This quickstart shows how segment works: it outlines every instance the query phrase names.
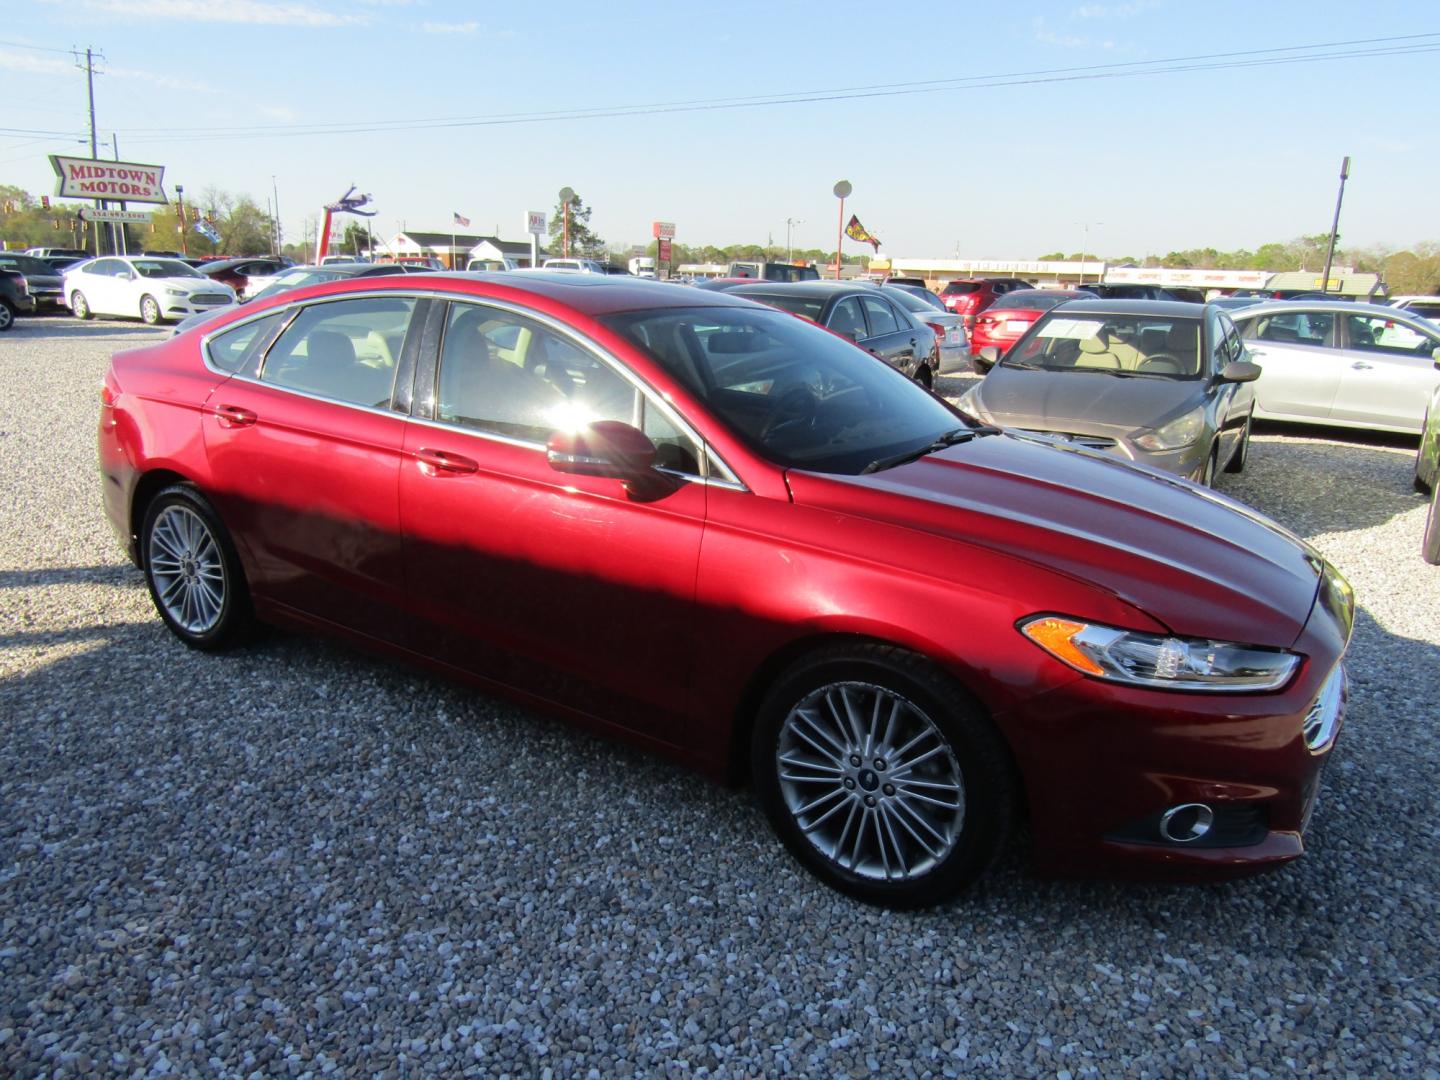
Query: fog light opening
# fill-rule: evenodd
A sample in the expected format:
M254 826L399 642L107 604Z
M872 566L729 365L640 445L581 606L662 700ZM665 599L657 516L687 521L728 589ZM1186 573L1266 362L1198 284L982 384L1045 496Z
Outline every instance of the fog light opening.
M1178 805L1167 810L1160 818L1159 831L1163 838L1174 843L1191 843L1204 837L1211 829L1214 823L1215 815L1213 810L1205 804L1192 803Z

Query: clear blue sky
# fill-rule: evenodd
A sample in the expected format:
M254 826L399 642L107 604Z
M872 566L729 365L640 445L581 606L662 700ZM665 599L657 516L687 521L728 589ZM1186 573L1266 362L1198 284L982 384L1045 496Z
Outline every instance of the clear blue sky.
M374 195L376 233L391 236L400 226L448 232L454 210L472 219L472 230L522 240L525 210L552 210L560 187L571 185L593 209L592 227L607 241L647 241L655 218L675 222L684 243L784 242L788 216L796 245L834 247L838 206L831 187L843 177L855 187L847 206L895 257L1032 258L1048 249L1078 250L1088 221L1091 250L1114 258L1211 244L1225 250L1329 230L1342 156L1354 157L1342 221L1342 244L1403 246L1437 239L1436 73L1440 51L1440 3L1137 1L1008 4L754 3L493 3L423 0L14 0L0 29L0 182L50 192L48 154L86 151L86 83L67 50L91 46L105 54L95 102L101 139L117 134L122 159L167 166L166 185L247 193L264 206L274 175L287 239L353 182ZM695 106L609 117L594 113L681 102Z

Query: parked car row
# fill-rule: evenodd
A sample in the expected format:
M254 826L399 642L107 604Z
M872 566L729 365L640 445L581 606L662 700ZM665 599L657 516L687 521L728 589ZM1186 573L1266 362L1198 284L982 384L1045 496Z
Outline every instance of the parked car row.
M115 355L103 382L99 439L105 513L146 580L161 620L184 644L207 651L240 642L256 620L332 634L541 706L729 781L749 781L777 834L799 862L832 886L870 902L906 908L936 902L981 875L1022 824L1041 867L1213 878L1272 868L1300 856L1321 773L1343 723L1353 596L1321 554L1252 510L1092 447L983 423L856 347L910 315L877 287L756 282L746 288L806 304L801 317L730 294L617 277L535 274L383 276L306 285L225 310L203 328ZM1061 378L1197 392L1214 363L1235 393L1247 389L1238 335L1221 313L1179 304L1083 300L1047 312L1009 354L1037 361L1088 360Z

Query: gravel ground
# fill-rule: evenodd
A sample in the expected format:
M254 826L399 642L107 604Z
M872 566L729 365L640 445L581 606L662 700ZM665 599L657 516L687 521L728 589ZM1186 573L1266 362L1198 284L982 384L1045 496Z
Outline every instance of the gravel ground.
M160 626L138 574L124 562L101 515L94 447L98 380L111 351L160 336L139 326L35 319L0 337L0 839L0 1075L483 1075L487 1076L776 1075L1274 1076L1299 1071L1440 1077L1440 845L1436 690L1440 687L1440 570L1419 559L1423 501L1409 489L1414 442L1269 431L1257 435L1248 472L1221 485L1318 544L1355 584L1362 610L1350 657L1354 694L1303 861L1270 876L1222 886L1186 887L1040 880L1014 855L981 887L939 911L907 915L867 909L817 885L785 856L747 793L722 790L668 765L457 687L325 643L283 635L221 658L188 653Z

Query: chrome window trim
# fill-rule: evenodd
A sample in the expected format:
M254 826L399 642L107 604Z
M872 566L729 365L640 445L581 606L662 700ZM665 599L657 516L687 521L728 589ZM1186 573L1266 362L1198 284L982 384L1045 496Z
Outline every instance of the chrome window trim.
M552 316L503 299L456 294L441 290L411 293L397 290L368 290L318 298L309 302L292 302L268 308L202 335L200 346L203 365L214 375L258 385L308 399L390 417L434 428L490 439L508 445L545 451L545 444L415 415L413 409L409 414L350 402L268 382L258 377L264 368L264 356L255 377L223 370L211 362L209 347L212 338L284 310L287 319L270 347L280 340L302 308L340 300L379 298L481 303L517 314L557 332L586 352L599 357L657 406L681 433L693 440L702 452L702 466L707 475L696 475L664 469L658 471L690 480L741 491L750 491L728 464L677 412L666 396L643 381L607 349L578 334ZM720 465L725 475L708 475L708 462L712 460Z

